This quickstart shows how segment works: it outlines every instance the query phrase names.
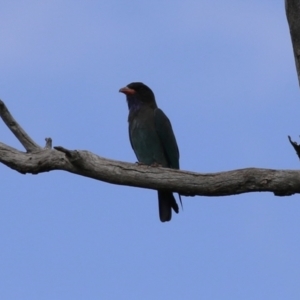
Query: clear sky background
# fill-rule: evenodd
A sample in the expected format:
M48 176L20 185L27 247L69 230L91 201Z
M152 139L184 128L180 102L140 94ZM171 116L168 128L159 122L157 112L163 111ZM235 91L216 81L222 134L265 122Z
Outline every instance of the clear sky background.
M117 90L133 81L142 81L153 89L159 106L171 120L180 150L181 169L199 172L215 172L250 167L281 169L300 169L299 161L287 138L289 134L297 141L300 131L300 93L283 1L276 0L126 1L117 0L89 1L2 1L0 13L0 98L5 102L12 114L37 143L45 145L44 137L52 137L54 146L88 150L107 158L129 162L137 161L128 140L126 97ZM165 224L159 222L156 191L113 185L59 171L35 175L22 175L0 164L1 193L0 206L0 299L40 299L269 299L300 299L300 208L299 195L281 198L269 193L254 193L228 197L183 197L184 211ZM20 144L4 124L0 122L0 141L23 151Z

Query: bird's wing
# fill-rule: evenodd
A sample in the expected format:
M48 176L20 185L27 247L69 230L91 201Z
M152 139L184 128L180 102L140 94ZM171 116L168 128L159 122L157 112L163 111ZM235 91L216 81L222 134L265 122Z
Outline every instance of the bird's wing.
M166 155L166 157L169 163L169 167L176 169L179 169L179 152L177 144L173 130L170 122L168 118L164 113L163 111L158 108L154 110L154 118L155 126L156 130L161 142Z

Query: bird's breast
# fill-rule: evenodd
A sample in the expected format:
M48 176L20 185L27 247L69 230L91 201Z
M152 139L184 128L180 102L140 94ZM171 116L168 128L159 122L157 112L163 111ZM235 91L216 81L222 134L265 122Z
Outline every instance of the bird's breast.
M148 110L146 111L142 111L134 116L135 117L130 120L129 125L129 131L131 143L138 160L145 164L152 164L156 163L163 166L167 166L167 162L165 156L163 147L156 130L154 120L154 114L153 110Z

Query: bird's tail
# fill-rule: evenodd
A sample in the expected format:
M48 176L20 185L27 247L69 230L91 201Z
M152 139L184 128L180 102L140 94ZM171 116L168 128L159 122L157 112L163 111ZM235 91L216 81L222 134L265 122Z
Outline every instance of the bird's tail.
M170 221L172 216L172 209L177 213L179 212L179 208L173 195L172 192L164 191L158 191L159 212L159 214L161 222L163 222Z

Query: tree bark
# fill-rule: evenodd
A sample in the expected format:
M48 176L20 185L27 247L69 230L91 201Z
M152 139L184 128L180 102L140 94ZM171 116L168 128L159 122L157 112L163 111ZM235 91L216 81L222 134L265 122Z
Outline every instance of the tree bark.
M106 159L84 150L69 150L59 146L52 149L52 140L46 137L46 147L42 148L36 143L29 136L16 121L9 112L4 103L0 99L0 116L8 127L14 134L25 148L28 152L22 152L0 142L0 162L13 169L23 174L29 173L34 174L56 170L62 170L79 175L114 184L132 186L153 189L162 189L180 193L181 195L192 196L221 196L238 194L250 192L265 191L273 192L275 195L284 196L300 193L300 171L261 169L253 168L243 169L217 173L209 173L203 174L166 168L141 165L128 163Z

